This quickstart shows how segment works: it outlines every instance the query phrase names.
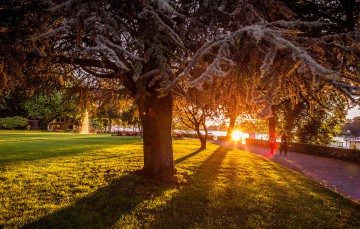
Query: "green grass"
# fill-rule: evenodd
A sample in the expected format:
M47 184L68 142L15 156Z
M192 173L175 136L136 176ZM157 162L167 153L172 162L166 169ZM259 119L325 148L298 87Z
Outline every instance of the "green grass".
M105 135L81 135L66 133L51 133L16 131L0 131L0 227L11 228L23 227L28 228L360 228L360 205L345 198L300 175L270 161L246 152L209 144L208 149L200 152L198 140L174 140L174 155L176 167L180 174L185 174L182 185L157 185L144 181L135 171L142 167L142 144L140 138L112 137Z

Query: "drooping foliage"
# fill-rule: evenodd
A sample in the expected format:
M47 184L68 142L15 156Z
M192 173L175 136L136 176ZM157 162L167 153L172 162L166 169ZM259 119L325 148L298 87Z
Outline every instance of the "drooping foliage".
M36 94L40 89L45 90L59 89L61 85L61 80L57 75L51 75L56 72L49 56L42 55L51 51L51 47L46 39L40 41L36 40L36 36L42 34L48 24L49 14L46 10L47 4L41 1L16 1L0 1L0 86L0 95L8 94L13 91L24 94Z
M322 29L313 30L308 32L308 34L312 34L314 36L318 36L325 33L329 34L333 34L343 32L350 32L359 29L360 9L360 2L356 0L310 0L292 1L280 0L287 6L296 14L295 17L300 20L305 21L321 21L331 23L331 25L327 24L322 26Z
M291 105L288 96L294 88L289 85L284 85L278 97L277 103L287 102L279 109L279 129L293 134L291 136L293 141L309 142L316 143L329 144L334 136L340 132L340 126L345 122L345 110L352 106L356 100L347 100L344 96L343 90L334 90L323 82L318 78L316 88L310 83L305 87L299 88L295 99L290 97ZM359 19L360 11L360 3L354 0L332 1L328 1L307 0L305 1L283 1L295 14L295 18L304 21L319 21L323 22L319 27L302 29L304 36L316 38L322 37L337 38L327 44L328 49L324 49L324 59L331 68L337 68L338 72L342 72L349 77L358 78L359 72L359 65L357 60L359 56L358 40L353 40L344 46L336 46L341 43L341 39L345 38L344 34L358 34L360 23Z

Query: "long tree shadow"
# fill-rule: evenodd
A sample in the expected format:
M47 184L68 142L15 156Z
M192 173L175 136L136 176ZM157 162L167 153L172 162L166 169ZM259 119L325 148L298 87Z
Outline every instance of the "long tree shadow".
M207 158L191 178L190 185L184 188L181 193L173 198L162 211L157 214L154 222L148 227L153 228L165 228L172 224L171 228L191 228L197 225L200 225L207 211L207 206L211 201L209 200L210 192L215 184L216 180L219 175L223 162L230 149L225 147L220 146Z
M135 210L139 205L164 194L168 190L175 187L167 185L158 185L145 183L142 177L137 173L132 173L115 180L107 186L99 189L88 196L80 199L70 206L66 207L51 214L45 216L33 222L27 224L22 228L106 228L113 227L119 219ZM228 150L227 148L220 147L212 153L201 166L191 182L201 185L194 198L198 198L197 202L190 202L191 205L181 210L191 209L201 211L206 202L207 190L206 186L211 186L215 179ZM202 151L198 150L181 158L177 163L186 159ZM170 217L161 214L160 217L166 218L170 221L174 220ZM174 219L178 221L182 219L182 216ZM155 217L158 218L157 214Z
M142 177L138 173L134 172L115 180L107 186L99 189L88 196L80 199L71 205L23 226L22 228L107 228L112 226L120 219L122 215L129 213L141 203L151 198L162 195L164 191L171 187L166 185L160 186L145 183Z
M177 164L187 159L196 155L202 151L205 150L200 148L199 149L189 154L175 160L174 163L175 164Z
M150 228L172 228L291 228L295 227L310 228L314 225L322 225L319 227L328 228L347 227L354 228L358 226L359 206L354 204L337 194L318 185L304 177L300 178L296 173L285 170L280 166L261 157L256 157L256 160L248 160L248 157L243 157L241 152L232 153L225 155L230 149L219 147L203 164L198 171L192 178L191 185L186 187L168 203L166 208L158 213L155 221L151 224ZM345 206L335 210L343 213L329 221L325 220L333 217L334 212L329 211L335 204L342 202L339 206ZM309 212L314 213L309 216Z

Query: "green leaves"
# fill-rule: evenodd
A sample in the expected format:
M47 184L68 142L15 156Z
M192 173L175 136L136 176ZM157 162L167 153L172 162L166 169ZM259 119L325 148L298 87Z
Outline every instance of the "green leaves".
M0 128L9 129L24 129L29 126L28 121L27 119L19 116L16 116L12 117L0 118Z
M75 102L70 100L66 100L66 98L59 92L49 95L38 95L29 100L24 103L24 107L30 117L47 120L50 121L54 118L60 115L65 115L66 112L75 111Z

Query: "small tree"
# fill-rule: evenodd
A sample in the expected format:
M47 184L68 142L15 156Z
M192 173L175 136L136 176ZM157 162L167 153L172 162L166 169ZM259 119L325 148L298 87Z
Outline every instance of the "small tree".
M206 144L208 136L208 131L207 127L206 122L212 113L211 108L210 102L209 104L204 103L200 103L195 100L179 100L181 99L175 101L174 106L174 113L175 119L181 123L186 129L190 129L194 130L197 134L201 144L201 149L206 149ZM204 130L204 134L201 133L201 130Z

